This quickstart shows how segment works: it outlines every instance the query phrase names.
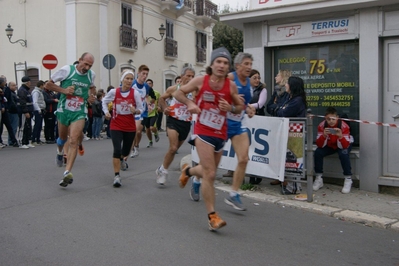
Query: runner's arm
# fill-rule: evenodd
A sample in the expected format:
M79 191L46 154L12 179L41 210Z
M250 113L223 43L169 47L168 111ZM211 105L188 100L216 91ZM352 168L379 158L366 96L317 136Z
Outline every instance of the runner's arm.
M204 81L204 76L200 76L193 79L188 83L180 87L180 89L175 91L173 95L178 101L186 105L187 105L188 111L191 113L200 113L201 111L199 107L191 100L186 97L187 94L198 91L202 86Z
M161 108L162 111L166 111L164 110L168 107L166 103L166 99L168 99L172 97L173 93L176 89L176 85L172 85L174 86L167 87L169 88L160 96L158 104Z

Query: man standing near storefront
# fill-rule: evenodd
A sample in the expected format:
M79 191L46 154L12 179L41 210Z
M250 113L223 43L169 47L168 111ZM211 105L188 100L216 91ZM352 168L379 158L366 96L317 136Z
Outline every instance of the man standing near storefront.
M31 94L29 91L31 82L29 76L24 76L21 80L23 84L21 86L18 90L18 94L20 106L20 111L21 115L20 120L20 125L18 133L18 141L21 145L19 147L23 149L33 148L36 147L29 142L32 132L32 124L31 120L33 112L33 102Z

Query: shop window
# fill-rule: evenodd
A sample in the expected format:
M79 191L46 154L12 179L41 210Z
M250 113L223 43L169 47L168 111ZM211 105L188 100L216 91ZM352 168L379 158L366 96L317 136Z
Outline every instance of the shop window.
M357 42L350 42L342 42L280 47L273 49L274 58L274 71L273 76L276 76L280 69L286 69L291 71L293 76L301 77L304 80L308 106L311 110L312 114L323 117L328 106L337 109L338 114L346 114L352 119L359 119L359 46ZM351 134L354 138L354 145L358 147L359 141L359 127L358 123L350 123ZM317 137L317 125L324 119L318 117L313 120L314 128L314 136Z

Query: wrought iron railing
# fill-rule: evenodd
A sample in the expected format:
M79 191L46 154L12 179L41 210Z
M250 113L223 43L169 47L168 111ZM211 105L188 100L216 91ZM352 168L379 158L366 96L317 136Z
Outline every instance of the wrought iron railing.
M177 58L178 54L177 49L178 49L178 45L177 41L174 40L170 38L166 38L165 41L165 56L170 57L172 57Z
M199 63L206 63L206 48L198 47L196 47L196 61Z
M207 16L212 18L216 20L218 20L218 6L215 4L208 0L196 0L194 6L195 7L194 14L198 16Z
M138 37L137 30L130 27L130 26L123 25L121 26L120 27L120 47L132 49L136 49L137 51L138 43Z

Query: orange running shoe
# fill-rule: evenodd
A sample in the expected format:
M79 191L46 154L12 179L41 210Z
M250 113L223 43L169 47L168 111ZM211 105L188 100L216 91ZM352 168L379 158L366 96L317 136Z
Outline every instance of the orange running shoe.
M78 147L78 151L80 156L83 156L85 151L83 146L81 143Z
M179 180L179 184L180 188L184 188L185 187L187 183L190 178L191 177L186 174L186 169L190 166L187 164L183 164L182 171L181 169L181 174Z
M226 222L219 217L217 213L213 213L208 215L209 221L208 226L209 224L209 230L212 231L216 231L216 230L221 228L225 226L226 224Z

